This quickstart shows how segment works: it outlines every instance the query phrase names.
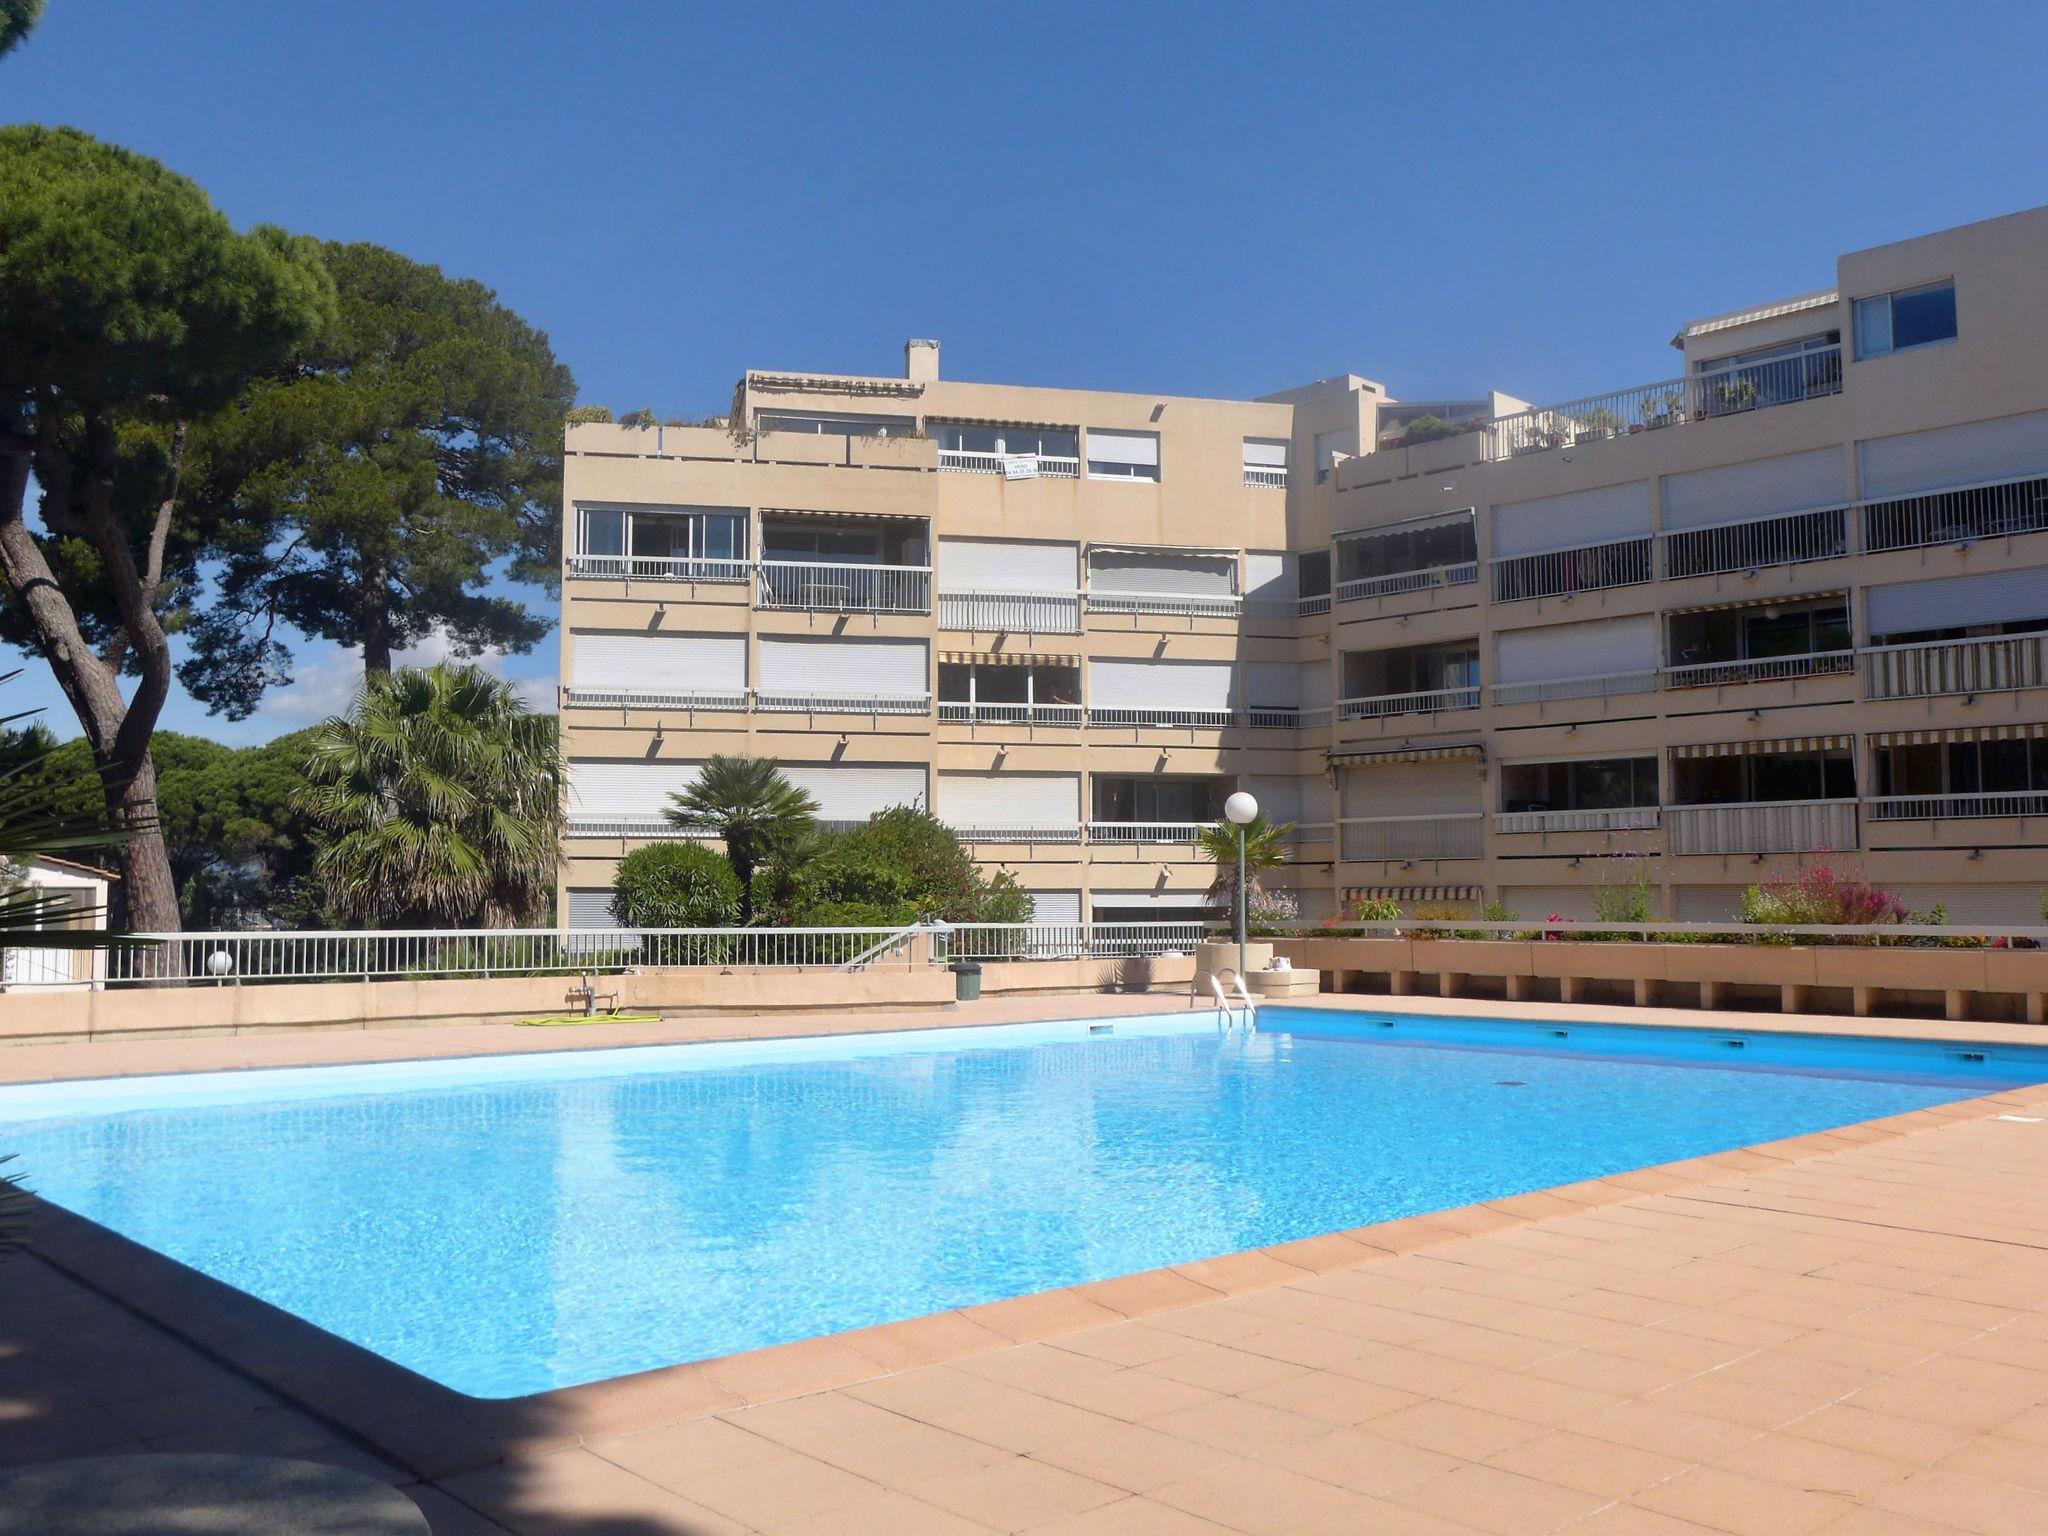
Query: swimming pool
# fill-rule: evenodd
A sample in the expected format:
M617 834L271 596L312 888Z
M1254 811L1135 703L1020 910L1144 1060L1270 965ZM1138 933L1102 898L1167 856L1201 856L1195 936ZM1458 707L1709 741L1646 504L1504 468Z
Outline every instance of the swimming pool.
M0 1087L0 1139L46 1198L456 1390L484 1398L516 1396L1457 1206L2048 1080L2048 1051L2025 1048L1376 1015L1348 1010L1268 1008L1257 1035L1220 1034L1209 1011L1027 1025Z

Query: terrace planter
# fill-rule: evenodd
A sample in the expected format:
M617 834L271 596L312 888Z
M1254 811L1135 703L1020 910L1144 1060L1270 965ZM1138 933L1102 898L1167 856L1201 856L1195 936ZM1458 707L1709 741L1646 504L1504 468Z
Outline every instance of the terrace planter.
M1198 972L1219 973L1226 970L1235 971L1239 964L1238 946L1234 940L1202 941L1197 947L1196 963ZM1275 952L1274 942L1266 940L1249 940L1245 946L1244 962L1248 972L1259 972L1268 968Z
M1732 944L1674 944L1646 946L1661 952L1664 980L1773 986L1816 984L1815 949L1802 946L1759 946Z
M1421 972L1490 975L1531 974L1533 943L1514 940L1465 940L1418 937L1410 941L1411 959L1406 968Z
M1822 986L1871 987L1924 991L1987 990L1987 951L1932 948L1882 948L1856 946L1810 950L1816 961L1816 981Z

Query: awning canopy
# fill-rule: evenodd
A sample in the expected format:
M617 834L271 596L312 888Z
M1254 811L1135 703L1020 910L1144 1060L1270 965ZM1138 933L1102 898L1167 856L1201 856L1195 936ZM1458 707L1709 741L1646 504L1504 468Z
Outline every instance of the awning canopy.
M926 426L962 426L1079 432L1078 424L1073 422L1035 422L1012 417L989 418L958 415L933 415L926 418Z
M1406 885L1398 886L1344 887L1343 895L1345 900L1391 899L1405 901L1469 901L1481 899L1483 887L1476 885L1439 885L1429 886Z
M1810 602L1817 602L1832 598L1846 598L1847 594L1842 588L1785 595L1755 595L1718 602L1675 607L1665 610L1666 614L1688 614L1773 606L1782 608Z
M1082 657L1072 654L1006 653L940 651L937 660L943 664L1031 666L1036 665L1061 665L1079 667Z
M1332 536L1334 542L1363 538L1409 533L1435 526L1448 525L1473 519L1477 513L1474 507L1421 515L1386 523L1335 532Z
M930 520L922 515L841 511L837 510L804 508L762 507L760 511L762 518L780 517L810 520L829 520L860 523L905 523L926 524Z
M913 397L923 394L924 382L879 377L776 373L750 371L743 380L744 387L800 392Z
M1415 744L1403 741L1400 745L1338 749L1327 754L1331 766L1372 766L1384 764L1466 758L1484 759L1484 746L1476 742Z
M1753 740L1737 742L1690 744L1671 747L1671 754L1674 759L1694 759L1733 756L1812 752L1831 750L1849 750L1853 745L1853 736L1842 734Z
M1925 729L1872 733L1868 738L1873 745L1883 747L1945 744L1971 742L2027 740L2048 738L2048 724L2011 724L1937 729Z

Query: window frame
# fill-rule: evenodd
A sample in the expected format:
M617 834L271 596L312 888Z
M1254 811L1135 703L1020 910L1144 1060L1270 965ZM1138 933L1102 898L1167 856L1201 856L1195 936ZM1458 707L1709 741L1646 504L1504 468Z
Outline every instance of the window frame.
M1856 361L1872 360L1949 344L1958 339L1960 327L1953 276L1859 298L1852 301L1851 327ZM1952 328L1948 334L1901 345L1897 344L1896 300L1944 290L1948 291ZM1883 305L1885 345L1876 351L1866 347L1864 315L1876 312L1867 307Z

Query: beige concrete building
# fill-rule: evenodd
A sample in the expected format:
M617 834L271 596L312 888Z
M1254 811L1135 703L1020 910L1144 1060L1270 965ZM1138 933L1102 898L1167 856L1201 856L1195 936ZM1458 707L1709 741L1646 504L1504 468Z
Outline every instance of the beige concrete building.
M904 802L928 806L1035 893L1040 920L1176 918L1199 906L1208 878L1191 838L1238 786L1297 828L1290 884L1313 919L1365 893L1470 911L1498 897L1521 916L1589 915L1595 887L1647 871L1666 916L1728 917L1745 885L1826 851L1851 859L1914 903L1972 921L2036 922L2048 865L2048 208L1840 257L1832 288L1686 324L1669 378L1539 408L1500 394L1418 403L1350 374L1246 402L1024 388L943 379L936 342L910 342L901 378L748 372L726 429L572 426L568 434L562 714L571 788L561 908L574 924L602 924L610 869L628 848L664 833L660 809L714 751L772 754L836 821Z

